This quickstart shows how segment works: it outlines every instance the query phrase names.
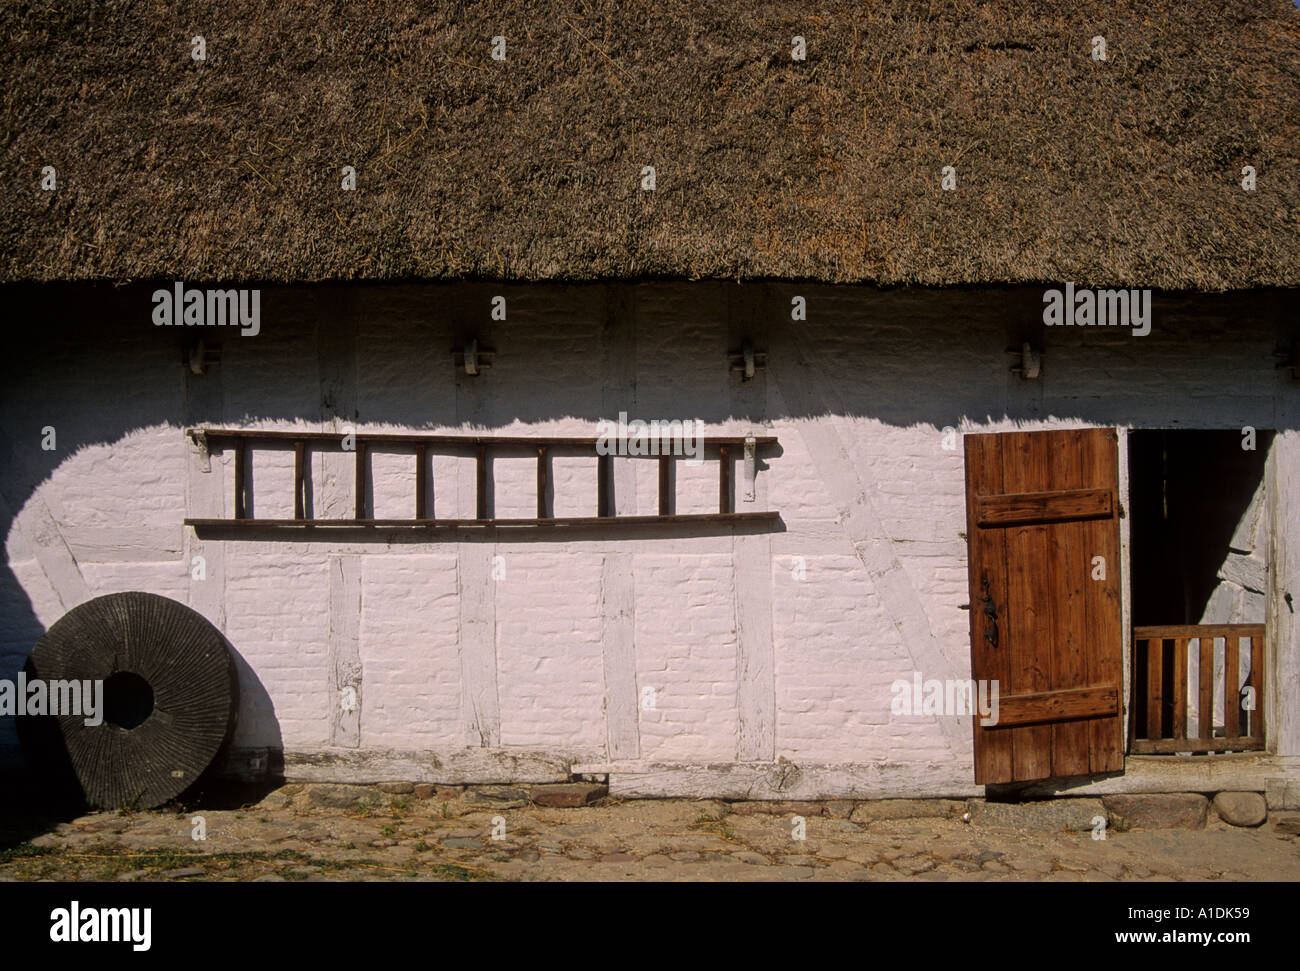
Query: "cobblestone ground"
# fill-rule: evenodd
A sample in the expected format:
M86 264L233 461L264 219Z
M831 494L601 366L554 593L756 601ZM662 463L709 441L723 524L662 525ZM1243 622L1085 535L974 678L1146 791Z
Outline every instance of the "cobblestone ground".
M1276 814L1258 829L1233 828L1212 816L1201 830L1110 830L1102 841L1083 831L968 822L965 802L907 804L906 818L885 819L878 803L803 804L772 814L770 806L689 800L602 801L578 808L548 808L531 803L518 789L489 793L441 789L427 799L349 787L288 787L242 809L92 813L45 826L7 824L0 854L0 880L284 880L728 881L1213 880L1300 880L1300 827L1295 814ZM803 814L807 838L795 839L796 814ZM198 815L206 827L206 840L192 837Z

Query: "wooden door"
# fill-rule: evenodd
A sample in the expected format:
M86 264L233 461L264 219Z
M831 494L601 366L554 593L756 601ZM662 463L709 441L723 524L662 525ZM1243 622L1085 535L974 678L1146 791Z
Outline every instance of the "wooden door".
M965 435L972 664L973 679L999 682L997 725L981 726L978 713L974 720L975 783L992 784L1123 770L1121 696L1123 636L1121 630L1117 432L1112 428Z

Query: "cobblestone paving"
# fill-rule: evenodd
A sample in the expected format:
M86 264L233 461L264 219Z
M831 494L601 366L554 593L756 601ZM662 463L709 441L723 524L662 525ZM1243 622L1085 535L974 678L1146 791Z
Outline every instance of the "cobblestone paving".
M841 802L797 806L775 814L751 805L691 800L600 801L580 808L545 808L528 802L517 789L488 793L441 789L427 799L341 787L289 787L243 809L91 813L30 833L19 844L10 825L0 855L0 880L259 880L758 881L1043 880L1047 881L1300 880L1300 847L1295 814L1276 814L1259 829L1233 828L1213 817L1202 830L1111 830L1099 841L1089 832L976 825L961 818L964 804L935 802L934 816L880 820L879 804ZM796 812L803 813L807 838L794 839ZM195 816L203 816L206 840L193 839Z

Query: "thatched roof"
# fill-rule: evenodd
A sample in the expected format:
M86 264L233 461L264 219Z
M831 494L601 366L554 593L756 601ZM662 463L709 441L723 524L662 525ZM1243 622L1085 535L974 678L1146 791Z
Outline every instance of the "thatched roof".
M775 277L924 284L1049 281L1203 289L1300 284L1300 12L1290 0L940 3L757 3L601 2L440 4L435 14L414 3L150 2L4 4L0 17L7 77L0 117L5 185L0 223L0 280L457 278ZM56 166L58 190L39 191L42 166ZM942 166L956 166L957 191L940 190ZM340 191L343 165L356 167L357 191ZM506 36L506 62L489 58L492 36ZM807 38L807 61L790 59L793 35ZM1257 191L1240 188L1243 165L1258 170ZM641 191L643 165L656 167L656 191ZM207 61L190 58L192 36L205 37ZM1108 60L1090 58L1093 36L1105 36Z

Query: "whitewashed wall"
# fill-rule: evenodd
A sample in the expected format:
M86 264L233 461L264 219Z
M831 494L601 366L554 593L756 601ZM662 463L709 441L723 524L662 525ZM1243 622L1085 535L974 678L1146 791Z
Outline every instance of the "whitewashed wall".
M11 676L38 634L85 597L138 588L189 602L219 624L239 654L244 696L236 745L306 751L327 748L448 752L468 746L557 752L578 762L889 764L907 778L971 778L970 719L891 716L891 683L898 678L969 678L962 451L944 449L943 427L975 431L1109 424L1143 427L1294 428L1296 387L1272 359L1281 307L1275 297L1158 299L1152 336L1041 327L1041 290L939 292L702 283L571 287L370 287L263 291L261 335L220 334L222 364L199 378L182 369L177 332L150 326L147 288L54 301L43 335L7 365L3 402L8 573L1 588L0 677ZM760 431L781 441L760 472L756 509L779 510L784 530L740 536L638 531L566 541L396 538L391 544L196 539L183 517L231 515L234 456L217 453L207 474L181 429L203 423L265 428L396 430L587 436L621 410L643 419L703 418L710 433ZM253 510L260 517L292 514L292 451L255 452ZM318 454L311 464L316 515L352 515L352 456ZM372 460L375 516L412 514L412 459L378 454ZM473 515L474 475L469 460L435 459L433 515ZM595 513L594 460L555 458L555 514ZM496 515L532 515L535 462L523 457L494 465ZM619 513L656 511L654 459L621 461L615 477ZM678 512L716 509L716 463L678 467ZM470 332L496 351L493 367L478 379L455 375L449 349ZM768 356L768 367L745 385L727 367L727 353L749 335ZM359 663L361 708L354 720L336 716L339 668ZM1042 378L1029 383L1009 372L1022 337L1045 343ZM1273 618L1277 664L1296 666L1293 621ZM508 320L488 320L492 294L508 296ZM808 321L790 321L791 295L808 298ZM57 429L57 450L39 450L44 426ZM191 579L192 556L206 557L207 579ZM1300 514L1272 511L1262 521L1300 523ZM653 710L637 705L646 687L656 690Z

